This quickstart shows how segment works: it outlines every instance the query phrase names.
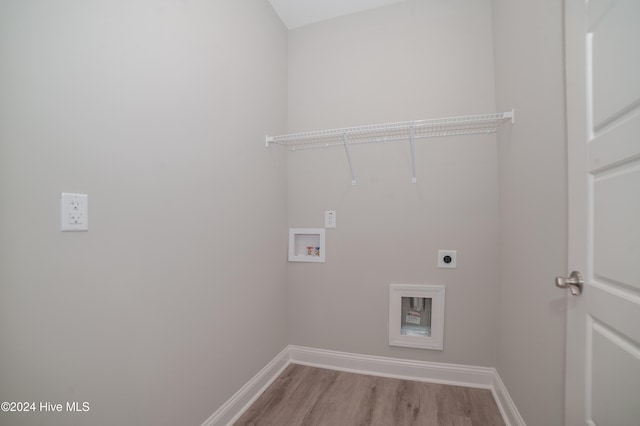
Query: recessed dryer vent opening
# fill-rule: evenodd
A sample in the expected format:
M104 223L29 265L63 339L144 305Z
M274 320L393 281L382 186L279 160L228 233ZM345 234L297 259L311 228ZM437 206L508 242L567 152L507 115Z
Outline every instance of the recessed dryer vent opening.
M431 337L431 308L433 299L424 297L401 297L401 335L425 337Z
M443 350L444 313L444 301L445 287L441 285L424 285L390 284L389 311L389 345L427 349Z

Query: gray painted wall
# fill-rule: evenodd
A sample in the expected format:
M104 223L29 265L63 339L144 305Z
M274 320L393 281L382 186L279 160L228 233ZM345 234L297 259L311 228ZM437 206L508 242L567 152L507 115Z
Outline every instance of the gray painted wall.
M498 292L498 171L495 135L422 140L416 143L418 184L411 184L409 142L353 146L353 161L358 177L356 186L352 186L344 150L338 148L290 152L287 159L287 216L290 227L323 227L324 210L336 210L338 227L326 231L326 264L290 263L288 270L288 313L289 339L292 344L366 354L455 363L494 366L496 360ZM462 0L454 1L410 1L289 31L289 132L493 112L495 108L492 45L491 10L490 1ZM388 347L388 287L390 283L446 284L445 351ZM436 268L437 249L458 249L458 270Z
M283 151L260 149L265 132L281 133L286 130L287 32L267 1L186 2L147 0L135 1L0 1L0 401L89 401L90 412L75 414L0 414L2 424L90 425L199 424L286 346L286 259L285 160ZM89 193L90 230L86 233L59 232L59 195L62 191Z
M514 107L516 111L516 125L499 134L500 196L500 277L501 281L499 335L497 369L528 426L562 425L563 421L565 320L565 292L556 289L553 284L554 276L566 274L567 227L566 220L566 153L564 103L563 23L562 2L494 0L493 7L496 88L497 108L501 109Z

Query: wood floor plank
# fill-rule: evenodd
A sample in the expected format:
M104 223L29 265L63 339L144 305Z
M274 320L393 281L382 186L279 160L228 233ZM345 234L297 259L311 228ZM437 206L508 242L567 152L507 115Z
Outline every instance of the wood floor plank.
M408 426L416 425L451 426L505 426L490 390L478 389L364 375L291 364L236 422L235 426Z

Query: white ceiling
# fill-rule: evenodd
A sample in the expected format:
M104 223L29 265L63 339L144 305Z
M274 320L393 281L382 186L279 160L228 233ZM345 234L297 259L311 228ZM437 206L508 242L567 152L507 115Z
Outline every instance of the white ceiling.
M399 2L405 0L269 0L271 4L289 30L291 29L340 16L375 8Z

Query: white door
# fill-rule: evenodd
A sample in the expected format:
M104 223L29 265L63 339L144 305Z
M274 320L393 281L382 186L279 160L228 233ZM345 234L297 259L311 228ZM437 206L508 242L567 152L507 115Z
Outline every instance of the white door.
M640 0L565 0L566 71L569 174L569 271L581 271L584 281L582 295L574 296L568 291L565 418L565 425L640 426Z

